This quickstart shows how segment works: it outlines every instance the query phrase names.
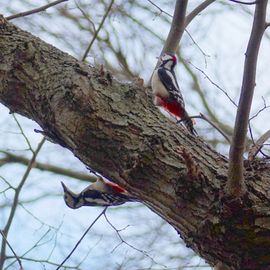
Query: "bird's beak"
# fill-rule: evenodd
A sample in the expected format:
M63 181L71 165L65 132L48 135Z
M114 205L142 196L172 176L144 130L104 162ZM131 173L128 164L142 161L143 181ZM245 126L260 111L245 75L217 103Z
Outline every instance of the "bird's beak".
M62 182L61 183L64 190L64 192L69 194L73 197L78 197L78 194L77 194L72 191Z
M64 190L64 192L68 192L69 190L63 182L61 181L62 186Z

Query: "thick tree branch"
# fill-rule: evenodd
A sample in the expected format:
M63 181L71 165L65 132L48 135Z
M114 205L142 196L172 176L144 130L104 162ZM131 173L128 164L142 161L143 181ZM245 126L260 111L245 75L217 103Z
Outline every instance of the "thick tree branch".
M162 50L160 56L164 53L171 53L175 54L182 36L185 29L185 19L188 0L176 0L176 2L172 21L170 30L165 42ZM151 79L147 82L147 86L151 86ZM159 63L158 59L156 66L157 67Z
M229 170L228 174L229 178L226 188L227 194L235 197L242 196L246 191L246 187L244 179L244 161L243 156L245 148L245 141L247 132L249 117L253 96L255 85L256 73L257 59L261 41L265 28L266 18L267 0L260 0L256 5L253 24L251 33L246 53L243 78L240 98L235 123L234 133L230 150L229 161Z
M174 53L176 52L178 46L183 33L185 28L185 21L186 11L188 0L177 0L176 3L171 26L170 31L167 38L163 48L161 54L165 52Z
M44 11L49 8L56 5L60 4L60 3L68 1L69 0L58 0L53 2L38 8L33 9L28 11L23 12L13 15L7 16L6 18L7 20L11 20L17 18L23 17L37 13Z
M164 117L153 104L148 89L128 83L122 83L115 79L111 81L100 71L83 63L47 44L2 19L0 26L0 48L1 52L0 73L0 102L7 106L12 112L17 112L37 122L51 139L70 150L86 165L110 180L125 188L174 227L188 245L214 266L219 260L233 269L265 269L270 263L269 251L270 247L270 215L268 210L270 206L267 188L270 184L270 169L268 165L259 161L247 166L245 174L249 191L244 208L219 201L220 192L227 182L228 159L217 153L198 137L191 136L181 127ZM255 263L250 268L250 259Z

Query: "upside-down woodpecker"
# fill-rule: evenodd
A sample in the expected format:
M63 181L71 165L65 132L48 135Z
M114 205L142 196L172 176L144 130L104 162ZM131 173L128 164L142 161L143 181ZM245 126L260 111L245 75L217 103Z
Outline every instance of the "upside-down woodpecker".
M176 117L177 121L181 121L190 132L195 135L197 134L193 126L193 122L186 111L184 102L175 74L174 69L177 63L177 59L175 55L166 53L160 57L160 64L154 72L152 77L151 84L154 97L154 104L163 108L171 114Z
M100 177L99 177L96 182L88 186L84 190L77 194L73 192L68 188L67 188L63 182L61 182L64 190L64 199L67 206L73 209L76 209L83 206L114 206L123 204L127 202L133 201L137 201L136 199L132 198L128 192L117 184L107 181Z

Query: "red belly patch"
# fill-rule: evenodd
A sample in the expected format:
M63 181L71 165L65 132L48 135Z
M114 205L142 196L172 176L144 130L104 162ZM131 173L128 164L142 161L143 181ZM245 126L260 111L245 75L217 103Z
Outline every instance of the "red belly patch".
M177 101L167 102L160 98L159 99L159 106L163 107L164 109L172 114L178 118L180 118L181 119L183 115L183 109L182 107Z

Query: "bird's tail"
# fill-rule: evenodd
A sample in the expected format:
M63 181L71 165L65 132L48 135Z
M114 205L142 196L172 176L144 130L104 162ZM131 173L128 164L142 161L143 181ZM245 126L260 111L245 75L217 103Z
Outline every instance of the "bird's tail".
M177 122L182 122L189 132L194 135L198 135L194 127L194 124L192 120L189 116L187 112L185 111L184 115L183 115L181 120Z

